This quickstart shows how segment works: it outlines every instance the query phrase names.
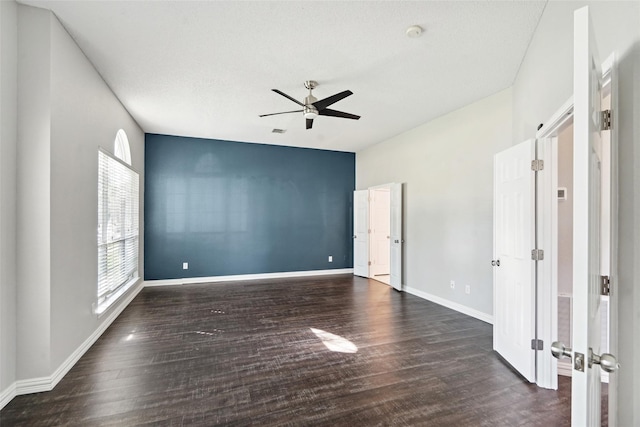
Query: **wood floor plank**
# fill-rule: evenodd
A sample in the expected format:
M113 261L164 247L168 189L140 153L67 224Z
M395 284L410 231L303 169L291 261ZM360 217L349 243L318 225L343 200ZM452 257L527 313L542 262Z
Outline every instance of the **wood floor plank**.
M145 288L51 392L16 397L0 413L2 427L68 425L88 426L183 425L278 426L454 426L570 425L570 380L560 377L560 391L541 390L514 373L492 350L491 325L405 293L398 293L380 282L344 275L318 278L274 279L260 281ZM349 353L331 351L332 347L354 351Z

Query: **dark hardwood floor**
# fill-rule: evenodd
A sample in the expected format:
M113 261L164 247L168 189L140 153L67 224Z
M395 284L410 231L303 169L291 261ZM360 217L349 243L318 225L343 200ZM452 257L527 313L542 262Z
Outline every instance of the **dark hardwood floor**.
M492 350L492 326L407 293L398 293L382 283L351 276L331 276L322 278L269 280L265 281L150 288L144 289L114 323L51 392L18 396L0 412L1 427L69 425L90 426L176 425L347 426L514 426L518 425L549 426L570 425L570 379L560 377L560 391L543 390L522 380Z

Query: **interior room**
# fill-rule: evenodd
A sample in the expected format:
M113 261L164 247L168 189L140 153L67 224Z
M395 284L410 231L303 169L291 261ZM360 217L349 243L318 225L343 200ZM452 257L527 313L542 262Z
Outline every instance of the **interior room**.
M235 425L514 425L585 424L640 426L640 149L640 3L623 1L429 2L197 2L1 0L0 5L0 425ZM599 59L614 58L612 94L601 107L611 111L610 170L611 206L602 206L601 250L613 264L600 266L612 296L602 297L603 331L600 353L613 352L619 369L601 380L608 385L602 399L578 401L596 370L577 363L581 337L572 336L575 315L588 311L576 273L575 197L581 145L570 125L558 137L557 191L558 258L555 338L569 347L564 358L550 364L559 374L556 386L540 387L493 347L499 307L495 307L494 156L536 136L537 129L571 97L580 105L574 60L580 45L576 11L586 6ZM537 334L519 336L536 358L549 357L552 342L539 342Z

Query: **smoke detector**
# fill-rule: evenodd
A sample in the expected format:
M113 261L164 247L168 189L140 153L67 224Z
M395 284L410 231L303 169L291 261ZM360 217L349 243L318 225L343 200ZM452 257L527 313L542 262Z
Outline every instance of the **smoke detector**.
M411 25L413 26L408 27L406 31L406 35L410 38L416 38L420 36L422 34L423 30L420 26L416 25Z

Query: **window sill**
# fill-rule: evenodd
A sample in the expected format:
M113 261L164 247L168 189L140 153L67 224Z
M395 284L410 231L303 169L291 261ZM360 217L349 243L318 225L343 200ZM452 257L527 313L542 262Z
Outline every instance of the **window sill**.
M99 318L106 313L108 309L121 299L122 296L126 294L128 290L134 286L140 280L140 276L132 279L123 286L116 292L104 301L99 305L94 304L94 313Z

